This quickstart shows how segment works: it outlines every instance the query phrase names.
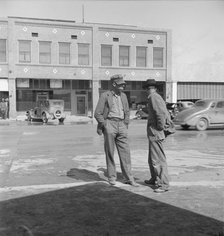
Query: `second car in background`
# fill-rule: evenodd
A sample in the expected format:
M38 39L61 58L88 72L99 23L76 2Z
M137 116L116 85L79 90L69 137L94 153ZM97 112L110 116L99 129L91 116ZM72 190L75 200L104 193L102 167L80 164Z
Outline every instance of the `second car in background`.
M224 124L224 99L219 100L217 99L206 99L204 100L198 100L193 107L190 108L186 110L179 112L174 119L174 124L179 125L184 129L187 129L192 126L201 131L205 130L209 127L219 126L223 126Z
M175 117L179 112L189 108L193 106L194 104L193 102L189 101L180 101L176 103L166 103L166 106L172 120L173 119L175 118ZM147 119L148 115L148 111L147 104L146 102L143 102L137 105L137 109L136 114L135 113L137 119Z

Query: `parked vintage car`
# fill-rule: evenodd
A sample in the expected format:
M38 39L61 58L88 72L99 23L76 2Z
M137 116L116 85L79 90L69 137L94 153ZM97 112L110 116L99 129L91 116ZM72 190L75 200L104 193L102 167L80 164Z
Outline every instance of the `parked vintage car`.
M189 108L193 106L194 104L193 102L189 101L180 101L176 103L166 103L166 105L167 109L170 114L171 119L175 119L174 118L179 112ZM136 107L138 108L135 115L137 119L147 119L148 115L147 103L145 102L146 103L142 103Z
M194 104L193 102L189 101L180 101L176 103L178 112L180 112L187 109L192 107Z
M224 125L224 99L217 100L215 99L206 99L202 100L197 100L193 107L190 108L182 111L177 114L173 121L175 125L181 125L182 129L187 129L192 126L193 126L198 130L203 131L201 130L205 130L209 127L220 126Z
M147 119L148 115L148 113L147 102L143 102L138 104L137 105L137 110L135 114L136 119Z
M64 109L64 101L62 100L51 99L47 100L39 101L37 103L37 106L33 109L28 110L26 113L27 119L28 121L37 120L41 120L44 122L42 123L47 123L50 118L50 120L59 119L57 120L61 123L63 123L65 118Z
M174 118L178 112L179 112L177 107L177 103L166 103L166 107L170 115L171 119L175 119Z

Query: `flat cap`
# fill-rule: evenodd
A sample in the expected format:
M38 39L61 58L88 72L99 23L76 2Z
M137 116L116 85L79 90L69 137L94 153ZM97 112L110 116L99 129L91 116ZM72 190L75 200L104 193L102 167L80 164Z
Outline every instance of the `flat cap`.
M117 84L126 84L126 82L124 80L122 75L120 74L116 74L112 76L111 75L111 79L110 77L112 83L115 82Z

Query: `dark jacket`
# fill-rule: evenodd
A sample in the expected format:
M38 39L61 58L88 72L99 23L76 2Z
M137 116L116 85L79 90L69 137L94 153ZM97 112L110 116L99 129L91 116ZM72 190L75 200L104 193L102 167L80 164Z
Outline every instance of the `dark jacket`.
M148 136L155 137L155 139L160 140L164 139L165 138L164 131L165 123L168 116L168 113L165 102L161 96L156 92L148 96L148 114L147 132Z
M97 129L97 133L100 134L101 134L107 118L111 108L113 104L113 96L112 91L105 91L100 97L97 106L95 110L94 116L98 123ZM123 105L124 113L124 122L128 127L129 122L129 118L130 114L128 101L125 93L121 92L121 100Z

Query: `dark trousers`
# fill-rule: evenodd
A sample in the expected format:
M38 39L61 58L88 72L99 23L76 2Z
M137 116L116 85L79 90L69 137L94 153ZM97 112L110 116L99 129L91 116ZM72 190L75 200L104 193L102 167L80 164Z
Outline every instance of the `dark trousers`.
M106 156L106 160L108 176L109 180L116 180L117 176L116 169L116 165L114 160L114 156L115 146L116 146L118 153L118 154L120 161L121 170L124 177L127 180L133 181L133 176L131 170L131 164L130 149L128 141L127 128L123 121L119 121L107 120L103 133L104 135L104 147Z
M148 136L149 143L149 147L148 160L149 167L151 174L151 178L155 181L158 186L164 188L168 188L169 186L169 178L167 164L166 160L166 156L164 152L163 145L163 140L156 140L155 137Z

